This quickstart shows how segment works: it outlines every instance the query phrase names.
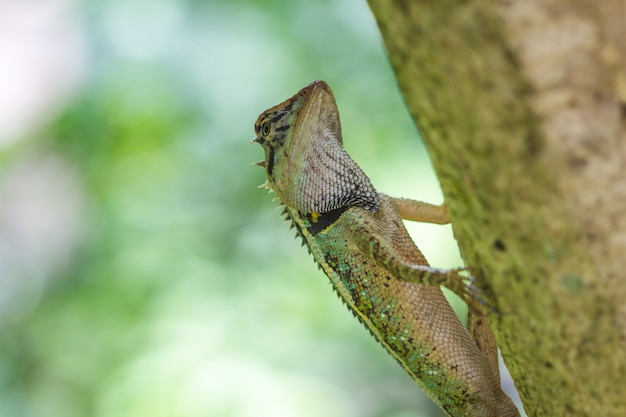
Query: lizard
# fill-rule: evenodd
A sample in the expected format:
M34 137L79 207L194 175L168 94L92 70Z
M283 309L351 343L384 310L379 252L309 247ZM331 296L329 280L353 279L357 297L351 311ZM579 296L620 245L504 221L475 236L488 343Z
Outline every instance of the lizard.
M412 200L391 197L377 191L367 176L344 149L338 110L332 91L326 82L318 80L303 88L289 99L261 113L254 126L255 138L251 141L263 146L266 158L253 164L265 168L267 179L261 187L274 191L284 208L283 212L301 237L318 265L328 277L342 300L378 341L399 363L410 376L450 417L484 416L510 417L519 416L519 412L500 386L496 345L478 301L475 288L461 270L432 269L407 232L402 219L444 224L450 221L446 207ZM465 328L445 297L440 286L449 288L469 305L469 331Z

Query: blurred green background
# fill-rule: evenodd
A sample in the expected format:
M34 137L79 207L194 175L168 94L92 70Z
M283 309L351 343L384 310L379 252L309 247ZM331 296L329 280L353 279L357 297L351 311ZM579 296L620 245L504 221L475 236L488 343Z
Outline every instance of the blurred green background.
M385 417L441 415L439 411L342 305L329 284L281 218L271 195L255 187L265 181L264 171L249 164L264 157L261 147L249 144L257 114L287 98L315 79L325 79L333 88L341 114L345 146L381 192L439 203L443 199L426 153L400 95L373 18L364 0L324 1L209 1L49 0L45 2L3 2L0 6L0 417L133 417L268 416ZM449 227L411 224L410 231L434 266L453 267L461 263Z

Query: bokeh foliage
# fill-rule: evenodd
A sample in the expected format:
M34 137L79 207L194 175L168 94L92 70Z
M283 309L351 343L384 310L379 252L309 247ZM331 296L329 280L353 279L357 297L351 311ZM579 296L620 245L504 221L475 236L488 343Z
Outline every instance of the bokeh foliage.
M40 187L53 191L38 200L46 213L46 205L73 201L78 207L68 226L77 231L77 244L69 244L63 259L33 268L9 268L8 255L0 259L0 282L24 282L35 279L39 286L1 311L0 322L0 416L57 417L170 416L355 416L366 417L435 415L434 406L338 301L326 279L283 223L270 196L254 187L264 181L264 173L249 164L263 157L260 147L248 144L257 115L315 79L324 79L332 86L341 112L345 145L381 191L437 202L442 198L421 142L400 97L374 22L365 1L139 1L105 0L76 3L72 12L79 15L88 68L80 88L51 121L0 153L0 181L6 182L21 163L32 169L52 158L70 180L60 188L54 174L41 176ZM458 263L450 234L435 226L411 229L434 265L445 267ZM13 259L21 259L16 245Z

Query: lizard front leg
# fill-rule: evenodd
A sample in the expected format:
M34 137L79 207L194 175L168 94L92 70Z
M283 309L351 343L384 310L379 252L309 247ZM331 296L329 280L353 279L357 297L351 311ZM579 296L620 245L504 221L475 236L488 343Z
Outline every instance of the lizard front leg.
M450 219L448 213L445 203L440 205L436 205L420 201L404 198L388 197L391 203L402 219L406 220L444 225L450 223Z
M432 268L421 265L411 265L406 268L399 266L397 267L401 269L407 269L407 273L398 278L406 281L432 285L441 285L451 290L465 301L474 313L474 310L482 312L478 296L475 288L471 286L472 277L468 277L458 274L466 269L463 268L446 270ZM398 215L404 220L444 225L450 223L450 218L445 203L440 205L436 205L416 200L386 196ZM384 259L387 255L379 253Z
M388 270L399 280L423 285L444 286L453 292L469 304L478 297L477 291L469 282L470 277L459 274L465 269L439 269L410 262L400 257L391 242L382 241L379 237L385 235L373 235L365 225L354 227L352 238L361 251L380 266Z

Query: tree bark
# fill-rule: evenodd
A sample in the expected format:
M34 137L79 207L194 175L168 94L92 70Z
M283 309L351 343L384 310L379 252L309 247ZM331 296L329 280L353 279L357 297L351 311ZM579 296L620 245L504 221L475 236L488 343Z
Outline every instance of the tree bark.
M626 0L531 0L477 1L369 0L402 91L426 143L445 196L457 240L471 274L477 278L496 309L488 315L497 340L529 416L626 416L626 23Z

